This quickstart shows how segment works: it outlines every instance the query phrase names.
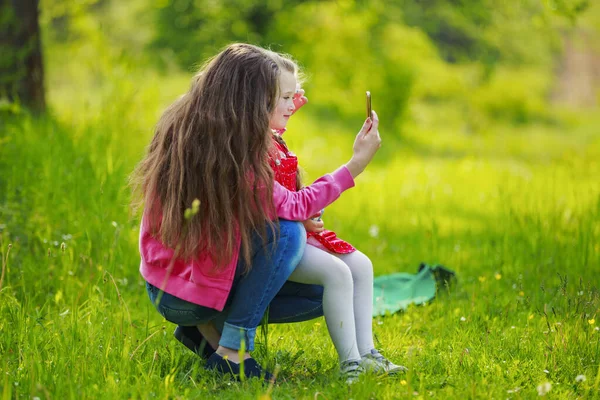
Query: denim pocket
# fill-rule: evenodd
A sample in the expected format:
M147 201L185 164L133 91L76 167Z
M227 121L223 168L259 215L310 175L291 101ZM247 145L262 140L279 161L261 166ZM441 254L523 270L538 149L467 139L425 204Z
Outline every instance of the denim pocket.
M155 305L156 299L156 298L158 295L159 289L147 282L146 283L146 288L149 298L153 305Z
M178 325L188 326L197 325L206 322L196 314L194 310L186 309L175 309L162 305L158 305L157 309L162 316L168 321L174 323Z
M148 283L146 283L147 290L150 300L160 314L168 321L179 325L190 326L207 322L216 316L219 312L211 308L205 307L186 301L167 293Z

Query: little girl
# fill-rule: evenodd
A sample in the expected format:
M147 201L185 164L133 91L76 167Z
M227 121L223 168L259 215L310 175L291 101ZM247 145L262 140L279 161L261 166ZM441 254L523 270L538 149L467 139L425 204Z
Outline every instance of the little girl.
M318 218L312 218L303 222L308 234L307 245L299 264L289 278L290 281L307 284L316 284L324 287L323 300L323 313L333 342L339 357L342 373L350 383L366 369L379 373L396 373L407 369L402 366L396 365L386 359L374 346L372 327L373 266L368 257L356 249L350 244L338 238L334 232L323 229L323 222ZM298 191L302 190L297 157L289 150L281 136L291 115L307 101L302 90L296 90L297 84L298 68L296 63L286 56L271 52L273 58L282 71L280 77L280 93L275 112L270 121L270 126L273 131L273 145L270 162L277 182L291 191Z

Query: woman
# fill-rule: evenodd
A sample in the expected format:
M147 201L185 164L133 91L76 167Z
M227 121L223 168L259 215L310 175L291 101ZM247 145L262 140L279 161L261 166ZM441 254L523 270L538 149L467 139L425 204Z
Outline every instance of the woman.
M194 326L216 351L207 360L207 368L238 374L242 362L246 376L260 376L263 371L247 351L240 359L240 347L252 352L256 328L268 307L270 322L291 322L313 318L322 314L317 289L310 285L284 285L302 256L307 234L299 221L306 220L337 199L342 192L354 186L354 178L364 170L380 146L377 117L367 120L355 140L352 157L349 162L299 192L289 191L275 181L269 163L271 140L270 120L277 116L281 70L268 51L252 45L234 43L209 61L193 79L190 90L169 107L160 118L147 154L135 171L134 176L143 198L144 206L140 235L141 273L146 281L150 298L165 319L182 326ZM217 328L220 320L223 325L221 333Z

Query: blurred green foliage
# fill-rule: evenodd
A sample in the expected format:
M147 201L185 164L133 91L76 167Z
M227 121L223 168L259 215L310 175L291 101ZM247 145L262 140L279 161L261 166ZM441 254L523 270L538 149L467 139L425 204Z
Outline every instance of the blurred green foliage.
M312 105L305 111L326 119L334 117L353 123L364 118L364 92L369 89L373 95L373 105L395 136L402 136L403 125L423 118L422 107L445 107L459 113L462 124L456 128L468 133L484 132L489 125L497 123L522 124L533 122L556 123L556 112L549 99L554 86L564 38L578 29L589 15L597 16L600 12L585 0L495 2L491 0L400 0L341 0L337 1L241 0L131 0L126 4L110 0L85 0L70 4L55 0L41 0L41 9L47 49L57 50L50 57L62 57L69 52L102 54L89 65L94 75L91 80L102 80L114 73L113 68L127 65L154 69L164 75L189 73L228 43L239 41L252 43L290 54L299 61L307 76L305 88ZM81 74L75 67L71 74Z
M219 2L204 0L165 0L155 3L156 32L149 48L163 51L162 60L175 59L181 68L190 69L228 43L234 41L247 41L289 53L298 59L308 73L306 89L317 113L327 116L330 111L351 119L362 118L364 90L371 90L375 108L400 135L411 103L430 100L459 103L470 128L478 129L482 122L503 120L521 124L536 119L550 122L547 100L564 29L586 9L587 2L564 0L546 3L535 0L508 2L452 0L299 1L272 0L268 1L230 0ZM452 68L453 63L467 68Z
M249 42L257 44L264 44L271 24L277 14L294 3L285 0L258 2L250 0L225 0L221 1L201 0L162 0L155 3L155 21L157 33L151 44L151 48L156 49L168 50L182 67L187 68L218 52L224 45L230 42Z
M398 3L404 14L403 20L407 25L421 28L436 45L444 59L450 62L480 62L491 70L497 63L524 64L541 64L549 62L552 55L558 48L559 33L556 29L556 22L552 18L553 13L544 3L537 0L527 0L498 2L490 0L455 0L451 1L433 0L420 1L404 0Z
M182 398L257 399L268 391L261 382L231 383L206 374L190 353L172 338L170 327L150 305L138 270L138 219L130 215L127 177L142 156L160 112L189 86L190 69L229 41L250 41L295 55L307 73L306 89L311 102L291 120L287 140L307 168L308 182L349 160L357 119L364 118L364 89L372 90L374 106L381 116L384 144L373 164L361 175L358 187L344 194L327 212L327 225L372 257L376 274L413 270L419 261L440 261L459 272L459 285L441 300L374 323L374 334L392 359L407 364L410 372L400 380L367 379L350 388L335 379L338 360L323 322L278 326L266 332L256 353L261 364L280 363L282 382L273 388L272 398L499 398L511 392L526 399L537 396L536 385L551 380L553 398L591 398L598 393L599 297L596 281L600 254L600 141L597 115L566 111L549 103L549 95L557 83L562 37L583 28L590 43L599 41L600 3L563 0L509 2L404 0L262 2L265 24L255 25L256 4L248 2L185 2L179 15L203 19L201 24L174 29L176 1L127 0L40 0L50 116L33 118L9 104L15 115L0 119L0 254L5 272L0 294L0 387L4 398ZM214 7L213 18L206 18L205 7ZM402 136L402 143L392 143L392 135ZM448 34L463 41L448 41ZM584 383L574 377L588 375Z

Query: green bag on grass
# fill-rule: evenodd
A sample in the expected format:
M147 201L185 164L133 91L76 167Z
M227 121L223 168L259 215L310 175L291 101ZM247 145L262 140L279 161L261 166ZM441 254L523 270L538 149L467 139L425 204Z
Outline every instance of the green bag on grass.
M421 262L417 274L403 273L397 273L379 276L374 279L373 308L373 316L379 316L388 313L392 314L407 309L410 304L422 304L433 299L438 289L446 288L455 278L455 273L441 265L431 266Z

